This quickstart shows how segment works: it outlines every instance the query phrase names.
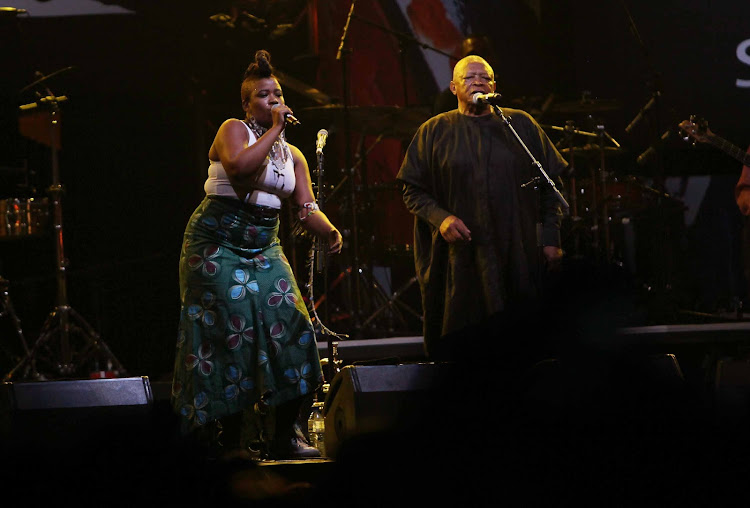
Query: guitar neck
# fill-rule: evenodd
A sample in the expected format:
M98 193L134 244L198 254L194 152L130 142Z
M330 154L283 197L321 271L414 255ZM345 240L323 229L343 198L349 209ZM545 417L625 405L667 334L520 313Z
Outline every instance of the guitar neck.
M707 136L709 143L737 160L746 166L750 166L750 154L720 137L714 134L711 134Z

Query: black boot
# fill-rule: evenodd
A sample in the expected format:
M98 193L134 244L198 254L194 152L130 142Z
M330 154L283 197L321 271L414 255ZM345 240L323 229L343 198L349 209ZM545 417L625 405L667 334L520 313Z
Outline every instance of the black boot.
M300 399L300 409L299 409L295 424L295 430L298 435L303 437L305 441L309 446L310 442L310 438L308 434L308 421L312 411L315 400L315 393L310 393Z
M269 447L269 458L273 460L292 460L299 459L316 458L321 456L320 451L308 444L297 423L300 412L300 407L304 399L295 399L275 407L275 422L273 439Z

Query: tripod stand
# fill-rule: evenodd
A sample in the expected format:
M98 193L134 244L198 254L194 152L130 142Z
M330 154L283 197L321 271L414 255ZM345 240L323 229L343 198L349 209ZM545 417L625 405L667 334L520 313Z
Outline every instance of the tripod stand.
M386 291L382 290L374 280L373 283L379 291L378 293L384 301L381 304L364 322L362 326L365 327L384 312L388 309L390 318L388 324L388 331L391 332L395 331L395 324L393 318L394 316L398 318L402 326L406 327L406 322L403 315L398 311L402 308L420 321L424 320L422 314L418 312L408 305L399 299L417 280L416 276L412 276L409 280L397 289L389 296Z
M99 362L103 361L107 371L113 371L117 375L124 373L125 369L94 330L68 303L67 292L66 269L68 265L63 248L62 201L63 187L60 182L58 161L60 116L59 99L45 86L48 96L43 97L37 92L38 100L33 104L21 106L21 109L29 109L41 105L50 107L50 140L52 167L52 184L49 188L53 206L54 236L56 251L56 276L57 290L56 307L51 311L42 327L38 339L22 360L4 377L6 382L17 378L41 380L57 377L88 377L89 372L100 370ZM50 77L42 77L36 83L41 83ZM93 360L93 365L86 365L89 360Z
M12 322L17 335L23 348L24 354L29 355L29 349L22 330L20 321L16 313L11 299L9 293L9 288L10 284L8 280L4 278L0 275L0 317L8 316ZM13 358L13 354L3 347L3 351L8 358Z

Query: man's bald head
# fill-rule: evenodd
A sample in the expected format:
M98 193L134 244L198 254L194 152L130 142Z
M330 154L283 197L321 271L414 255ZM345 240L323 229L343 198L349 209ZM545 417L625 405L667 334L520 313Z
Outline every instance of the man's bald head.
M486 66L487 71L488 70L490 76L494 81L494 72L491 66L485 59L480 56L476 55L470 55L465 57L458 61L454 67L453 72L453 81L456 82L462 78L465 74L465 70L468 65L472 63L480 63Z

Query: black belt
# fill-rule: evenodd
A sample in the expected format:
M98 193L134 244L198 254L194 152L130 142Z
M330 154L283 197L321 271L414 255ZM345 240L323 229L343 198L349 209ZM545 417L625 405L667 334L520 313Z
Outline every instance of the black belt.
M280 212L277 208L249 203L243 203L235 198L211 195L210 199L222 202L234 206L240 205L240 208L244 211L256 217L264 219L273 219L278 218Z
M246 203L242 207L251 214L255 216L268 219L275 218L279 217L280 210L276 208L265 206Z

